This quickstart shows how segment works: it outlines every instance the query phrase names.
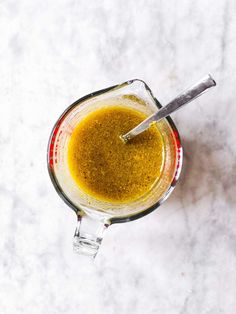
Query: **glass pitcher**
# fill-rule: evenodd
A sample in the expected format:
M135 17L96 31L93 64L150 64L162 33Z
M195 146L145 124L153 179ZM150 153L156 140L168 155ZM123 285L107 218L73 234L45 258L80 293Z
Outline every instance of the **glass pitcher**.
M90 94L79 99L66 109L57 121L53 129L49 140L47 157L49 174L55 189L68 206L72 208L76 214L78 222L74 237L73 246L75 252L93 257L95 257L101 244L106 229L111 225L115 223L121 223L140 218L158 208L167 198L173 190L180 175L182 163L182 148L178 131L170 117L158 122L158 128L162 135L164 144L164 163L161 176L148 193L135 201L119 204L115 204L98 200L87 194L78 187L71 175L68 166L67 158L68 150L68 142L73 131L76 126L87 114L104 106L111 106L115 104L117 100L121 101L123 106L131 107L144 113L150 115L157 111L161 106L150 90L146 83L139 79L135 79Z

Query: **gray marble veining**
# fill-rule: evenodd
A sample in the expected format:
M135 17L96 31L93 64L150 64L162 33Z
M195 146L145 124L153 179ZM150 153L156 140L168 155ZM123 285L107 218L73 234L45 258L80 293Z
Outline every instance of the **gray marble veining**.
M0 314L25 313L36 314L47 313L124 314L128 313L147 314L234 314L236 310L236 146L235 138L236 124L235 88L236 84L236 18L236 2L232 0L168 1L155 0L109 1L62 0L54 1L7 0L0 2L0 111L1 115L0 132L0 233ZM48 137L54 123L63 110L75 100L92 91L134 78L140 78L147 82L160 102L166 103L183 88L201 78L207 72L212 73L218 84L216 88L173 117L181 134L184 150L184 164L180 182L168 201L156 211L142 219L129 223L112 226L106 235L95 264L73 254L71 244L76 221L73 212L59 199L49 180L46 168L46 152Z

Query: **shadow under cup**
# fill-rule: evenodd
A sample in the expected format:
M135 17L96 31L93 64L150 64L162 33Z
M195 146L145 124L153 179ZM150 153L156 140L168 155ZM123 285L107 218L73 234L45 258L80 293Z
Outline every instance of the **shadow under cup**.
M73 247L75 251L79 253L95 257L101 243L105 229L113 223L127 222L142 217L157 208L170 194L174 188L180 174L182 163L182 149L178 132L173 122L169 117L163 120L158 123L158 129L162 135L164 146L164 161L162 171L159 179L153 186L151 190L137 200L127 203L111 203L95 199L81 190L75 182L70 173L67 160L69 139L76 125L87 115L91 112L105 106L110 106L119 105L135 109L148 115L150 115L157 111L161 106L152 94L152 92L144 82L140 80L133 80L93 93L82 98L74 103L63 113L54 126L49 142L48 149L48 168L51 179L58 193L67 204L76 212L78 219L78 223L75 234Z

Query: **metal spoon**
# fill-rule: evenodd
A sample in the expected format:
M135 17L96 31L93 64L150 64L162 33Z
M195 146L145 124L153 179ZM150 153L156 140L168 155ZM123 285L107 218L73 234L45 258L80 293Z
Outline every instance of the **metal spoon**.
M216 83L209 73L198 82L191 87L184 91L175 98L165 106L155 113L146 119L126 134L122 135L121 134L121 138L125 143L134 137L143 132L149 128L152 122L156 122L164 118L181 108L186 104L198 97L204 92L208 89L216 85Z

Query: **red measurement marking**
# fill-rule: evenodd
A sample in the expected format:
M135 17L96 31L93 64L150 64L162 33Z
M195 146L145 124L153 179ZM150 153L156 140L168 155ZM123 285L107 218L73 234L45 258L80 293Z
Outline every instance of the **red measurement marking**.
M172 185L175 185L177 180L177 177L179 173L179 168L181 167L181 163L182 149L179 135L177 131L175 130L173 130L174 135L176 143L177 148L176 151L176 160L177 158L176 163L177 163L176 166L176 170L173 181L172 180Z
M55 127L54 128L53 132L49 146L49 164L52 169L54 165L54 163L57 163L57 157L56 159L57 153L58 143L55 142L56 137L58 133L60 127L65 117L66 116L62 116L58 121ZM55 148L55 160L53 154ZM59 135L63 132L61 131L60 131ZM55 145L56 143L56 147Z

